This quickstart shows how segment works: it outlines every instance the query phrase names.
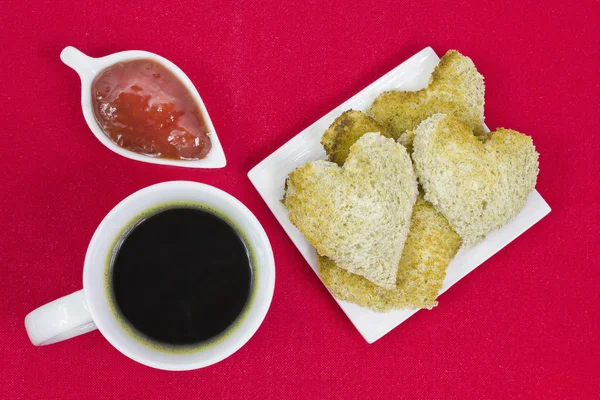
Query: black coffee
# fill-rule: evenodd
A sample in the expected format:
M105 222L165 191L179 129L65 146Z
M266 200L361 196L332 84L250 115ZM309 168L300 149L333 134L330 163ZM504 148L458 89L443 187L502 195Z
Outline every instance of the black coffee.
M172 345L187 345L199 343L214 337L227 330L242 312L250 296L252 271L248 250L238 232L228 223L210 212L194 208L171 208L149 217L134 228L123 240L114 260L112 274L112 290L117 307L124 318L138 331L152 340Z

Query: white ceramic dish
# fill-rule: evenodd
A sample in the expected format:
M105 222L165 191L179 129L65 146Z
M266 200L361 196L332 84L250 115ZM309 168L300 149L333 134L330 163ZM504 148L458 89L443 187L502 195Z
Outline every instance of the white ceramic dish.
M125 157L135 160L149 163L192 168L223 168L226 164L225 155L214 127L204 104L197 90L191 81L181 69L167 59L150 52L134 50L116 53L100 58L91 58L73 47L68 46L60 54L61 60L79 74L81 81L81 100L83 115L90 129L102 144L114 152ZM206 157L200 160L176 160L150 157L127 150L113 143L103 132L94 117L91 102L91 86L97 74L107 67L119 62L129 61L136 59L150 59L160 63L176 76L186 87L198 104L205 122L209 131L212 147Z
M252 169L247 175L286 232L312 268L318 276L318 268L315 250L289 221L287 211L280 201L283 196L285 179L290 172L307 161L325 159L326 155L320 143L321 135L342 112L349 109L366 110L379 93L388 90L418 90L427 86L429 78L439 59L429 46L380 78L291 139ZM478 266L524 232L550 212L550 207L534 189L521 213L500 230L492 233L481 243L469 249L461 249L448 269L441 294ZM416 310L398 310L385 313L377 313L365 308L342 301L337 302L367 342L372 343L380 338L414 314Z

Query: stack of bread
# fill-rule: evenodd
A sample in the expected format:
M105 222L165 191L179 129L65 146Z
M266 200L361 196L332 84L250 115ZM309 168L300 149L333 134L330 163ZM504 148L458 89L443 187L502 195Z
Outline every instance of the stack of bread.
M487 133L484 124L484 81L470 59L451 49L441 60L431 76L428 87L418 91L391 91L380 94L366 113L350 110L338 117L323 135L321 142L329 159L309 162L294 170L288 177L283 202L289 211L290 220L317 250L320 277L336 298L381 312L397 309L434 308L449 265L461 246L469 247L484 239L488 233L503 226L520 212L536 182L538 171L538 155L530 137L512 130L502 128Z

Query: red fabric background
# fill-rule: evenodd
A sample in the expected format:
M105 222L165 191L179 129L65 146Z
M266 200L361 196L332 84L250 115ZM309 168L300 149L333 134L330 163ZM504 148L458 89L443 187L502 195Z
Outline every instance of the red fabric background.
M0 301L0 398L101 398L298 399L355 398L590 398L598 395L600 374L599 314L600 275L598 257L600 144L598 98L600 7L598 1L486 1L443 0L354 2L345 6L310 0L298 4L256 1L128 1L119 6L105 4L87 5L79 1L3 1L0 7L0 185ZM371 346L365 342L319 282L246 178L248 170L302 129L414 53L430 44L440 55L454 47L472 58L486 79L486 123L492 128L503 126L531 134L540 153L541 171L537 187L552 208L551 214L441 297L439 307L420 313ZM277 266L277 281L272 306L261 328L245 347L226 360L207 369L178 373L154 370L131 361L109 345L98 332L39 349L30 345L23 326L24 315L42 304L81 288L82 263L88 242L102 217L125 196L152 183L185 178L214 185L241 199L261 220L272 242ZM228 158L228 166L221 170L189 170L138 163L112 154L91 135L80 112L80 83L75 73L59 61L60 50L70 44L95 57L123 50L144 49L161 54L179 65L196 84L211 114Z

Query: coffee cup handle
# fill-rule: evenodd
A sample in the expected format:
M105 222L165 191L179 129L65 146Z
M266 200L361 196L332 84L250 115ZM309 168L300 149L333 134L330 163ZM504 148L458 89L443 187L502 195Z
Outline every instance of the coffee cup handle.
M80 290L69 295L59 298L36 309L28 314L25 318L25 325L28 336L32 343L37 346L41 346L56 343L97 329L96 325L93 321L86 301L84 291Z

